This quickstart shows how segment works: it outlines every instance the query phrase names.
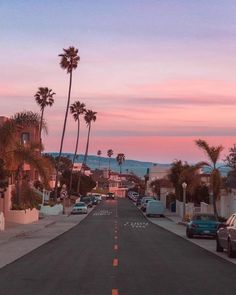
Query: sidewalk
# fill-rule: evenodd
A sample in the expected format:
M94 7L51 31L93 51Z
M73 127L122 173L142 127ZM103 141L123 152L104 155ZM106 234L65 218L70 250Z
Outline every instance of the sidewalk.
M175 213L171 212L167 209L165 213L165 218L147 218L149 221L165 229L194 244L214 254L215 255L233 263L234 264L236 264L236 259L230 258L227 257L227 253L222 253L216 252L216 243L215 239L209 238L205 238L201 237L197 238L189 239L186 236L186 224L182 222L182 219Z
M0 232L0 268L1 268L19 258L35 249L51 240L67 231L81 222L87 215L70 215L70 209L72 208L67 208L65 215L49 216L45 216L41 218L37 222L30 224L22 225L11 223L6 223L6 230ZM89 209L89 213L91 212L93 208Z

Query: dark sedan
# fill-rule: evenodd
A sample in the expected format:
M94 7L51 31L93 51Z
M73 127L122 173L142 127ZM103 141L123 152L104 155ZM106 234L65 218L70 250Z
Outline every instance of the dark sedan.
M216 251L219 252L223 252L224 249L228 250L227 251L228 257L235 257L236 253L236 213L233 213L228 219L225 223L223 223L219 224L219 228L217 232L216 241Z

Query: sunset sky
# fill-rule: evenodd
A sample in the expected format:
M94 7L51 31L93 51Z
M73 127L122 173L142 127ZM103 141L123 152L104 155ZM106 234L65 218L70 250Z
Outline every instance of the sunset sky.
M71 101L79 100L85 103L87 108L97 112L97 121L92 125L91 140L89 154L95 154L99 148L105 157L108 149L114 149L114 155L121 152L125 154L127 159L132 159L166 163L179 159L193 162L205 159L203 154L194 144L195 139L205 139L212 145L222 144L225 148L222 156L226 155L229 149L236 141L236 0L230 0L104 0L72 1L54 0L43 1L26 0L1 0L0 5L1 64L0 85L1 116L8 116L24 110L40 111L33 98L39 86L52 88L56 94L54 107L44 110L50 133L43 138L46 151L58 151L67 99L69 75L60 68L58 54L62 53L62 49L71 46L78 48L81 60L73 76L72 96ZM76 133L76 124L70 115L63 152L73 152ZM86 125L82 123L79 153L84 153L87 130Z

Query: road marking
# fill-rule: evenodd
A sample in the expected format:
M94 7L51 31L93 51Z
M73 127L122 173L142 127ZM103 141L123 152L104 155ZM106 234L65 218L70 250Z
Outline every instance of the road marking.
M112 212L108 210L100 210L98 211L94 213L93 212L93 216L108 216L112 214Z
M112 289L112 295L119 295L118 290L119 289Z
M115 232L117 235L117 230L115 228Z
M114 250L118 250L118 245L116 243L114 246Z
M148 222L138 222L132 221L134 222L125 222L124 225L123 223L124 227L131 227L133 229L143 229L147 227L149 225Z
M117 240L119 238L117 236L113 236L115 237L113 238Z
M113 266L116 267L118 266L118 259L116 258L114 259L113 260Z

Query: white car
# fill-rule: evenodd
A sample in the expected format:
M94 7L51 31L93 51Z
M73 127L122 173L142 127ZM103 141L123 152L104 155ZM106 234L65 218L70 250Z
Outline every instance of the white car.
M79 202L75 204L72 209L71 214L86 214L88 213L88 209L85 203L83 202Z

